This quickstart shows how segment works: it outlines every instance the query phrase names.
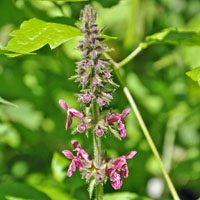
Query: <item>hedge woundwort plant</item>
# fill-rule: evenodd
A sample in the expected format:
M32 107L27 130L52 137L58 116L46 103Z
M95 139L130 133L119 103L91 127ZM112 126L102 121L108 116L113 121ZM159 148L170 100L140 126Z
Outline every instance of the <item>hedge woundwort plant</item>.
M100 35L104 28L98 28L96 23L96 12L88 4L81 13L80 22L82 23L77 25L84 37L84 39L79 41L77 49L82 51L81 58L83 59L77 63L76 75L71 78L80 83L81 90L79 94L76 95L83 111L80 112L68 106L63 100L59 100L60 106L67 111L66 131L72 123L72 118L75 117L79 119L80 123L74 131L82 133L85 132L87 136L91 134L93 138L94 157L89 156L87 152L81 148L80 144L76 140L72 140L72 145L77 153L74 156L69 150L64 150L63 153L67 158L72 160L72 162L68 169L67 176L71 177L74 171L79 170L83 178L85 178L88 183L93 183L93 186L96 187L96 200L103 200L103 186L109 177L114 189L120 189L122 185L122 178L127 178L129 173L126 159L132 159L137 152L132 151L125 156L122 156L116 159L109 159L102 155L101 142L101 137L105 137L110 132L120 139L126 137L125 118L129 113L131 109L126 109L120 114L113 112L109 109L105 115L105 107L108 107L110 102L112 99L112 93L118 85L113 82L108 60L101 58L103 52L108 49L107 45L102 43L103 39ZM118 133L116 133L116 129L118 129Z

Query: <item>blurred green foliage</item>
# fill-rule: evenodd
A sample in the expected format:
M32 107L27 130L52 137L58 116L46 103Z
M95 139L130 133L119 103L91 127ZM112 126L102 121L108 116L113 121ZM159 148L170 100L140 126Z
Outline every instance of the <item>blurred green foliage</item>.
M72 39L67 43L53 50L46 46L37 51L37 55L28 55L12 58L0 55L0 121L0 199L29 199L24 192L24 196L19 196L20 190L37 195L31 199L76 200L88 199L87 186L77 172L70 178L65 177L70 162L64 158L60 152L64 149L72 149L70 142L71 138L79 140L82 146L92 153L92 138L87 139L85 135L70 135L70 130L66 132L64 128L67 114L58 106L58 99L65 99L71 107L79 108L76 97L72 95L78 91L77 84L67 79L74 74L75 63L79 58L80 53L73 49L78 39ZM182 200L190 200L197 199L200 195L200 110L200 86L184 74L200 65L200 47L172 46L168 44L151 45L132 61L121 69L120 72L135 98L141 112L178 192ZM135 49L140 42L146 37L169 27L187 28L200 32L200 0L91 0L90 2L98 13L98 23L102 26L106 26L105 34L118 37L118 40L109 40L108 45L116 50L110 53L116 61L120 61ZM122 193L124 199L143 199L135 194L152 197L152 191L147 188L149 181L156 177L162 177L159 167L140 129L133 112L127 119L127 137L121 141L110 135L102 139L103 147L107 149L109 156L118 156L127 154L131 149L138 152L136 157L128 163L130 171L129 178L125 180L121 191L128 191L133 193ZM35 18L46 21L72 25L78 19L80 11L87 2L66 3L62 2L55 3L46 1L22 0L0 0L0 43L3 48L10 38L9 34L20 26L23 21ZM120 111L129 106L122 90L118 89L115 93L112 104L113 110ZM159 199L164 200L172 199L166 187L161 193ZM109 182L105 185L105 193L115 193ZM104 199L117 199L109 194ZM71 130L77 126L74 122Z

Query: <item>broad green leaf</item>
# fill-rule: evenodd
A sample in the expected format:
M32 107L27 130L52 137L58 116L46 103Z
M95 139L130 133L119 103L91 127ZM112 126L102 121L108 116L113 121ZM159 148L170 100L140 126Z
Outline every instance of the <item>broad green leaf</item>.
M50 200L50 199L47 195L28 185L20 183L4 183L0 184L0 199L5 200L30 200L34 199L41 200Z
M26 54L27 55L31 55L35 53L25 53L21 54L23 53L18 53L14 52L4 49L0 49L0 55L3 54L3 55L7 55L9 57L14 57Z
M108 194L104 195L104 200L152 200L150 199L149 198L140 196L134 193L126 192L116 192L112 194Z
M186 73L187 76L191 78L191 79L195 81L200 85L200 67L195 68L194 70L187 72Z
M8 43L6 48L0 50L0 54L4 54L13 57L25 54L30 54L48 44L49 45L51 49L53 49L73 38L77 37L82 35L81 31L77 28L70 25L61 24L57 23L47 22L34 18L27 21L24 21L20 27L20 29L13 31L11 34L13 37ZM115 39L117 38L101 34L100 37L104 37L106 41L110 39Z
M12 106L16 107L18 106L6 100L1 97L0 98L0 103L6 104Z
M57 47L63 43L69 40L74 37L82 35L79 29L76 28L72 26L62 24L46 22L35 18L34 18L27 21L24 21L21 26L19 30L15 30L10 35L14 37L9 41L5 50L18 53L29 53L35 51L48 44L49 44L50 48L53 49Z
M152 44L163 43L165 43L175 45L180 45L195 46L200 45L200 31L195 31L187 29L177 28L169 28L162 31L163 32L156 33L150 36L147 36L145 42L141 43L141 47L144 48L145 48Z

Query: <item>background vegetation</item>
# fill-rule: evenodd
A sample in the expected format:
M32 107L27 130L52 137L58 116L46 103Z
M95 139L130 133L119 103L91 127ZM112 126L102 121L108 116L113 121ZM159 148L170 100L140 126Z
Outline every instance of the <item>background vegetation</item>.
M76 138L91 154L92 150L92 139L82 135L71 135L69 129L66 133L64 128L66 119L65 112L58 106L58 99L65 99L71 107L79 108L74 94L78 91L77 84L67 79L75 73L75 63L79 58L80 53L72 48L76 47L77 39L75 39L52 51L46 46L37 52L37 55L30 55L11 58L0 55L0 96L16 105L0 104L0 198L4 200L4 194L7 190L12 191L5 199L16 200L15 195L20 190L25 194L35 193L35 199L45 199L62 200L73 199L79 200L88 199L87 186L84 181L80 179L79 173L75 173L70 179L66 177L67 168L70 162L61 155L61 149L71 149L70 140ZM200 86L187 77L184 73L200 65L200 47L175 46L159 44L150 46L132 61L122 68L120 72L133 95L155 143L161 155L172 180L182 200L193 200L200 197ZM90 2L98 13L98 22L101 27L106 26L106 34L118 37L118 40L109 40L108 45L114 49L111 55L116 61L120 61L133 51L145 37L168 27L177 27L188 28L200 31L200 0L92 0ZM102 141L109 155L117 156L124 155L131 150L136 150L138 153L136 157L128 163L130 171L129 178L125 180L121 191L127 191L136 193L140 195L165 200L171 199L168 189L163 180L160 169L143 135L133 112L127 118L127 136L122 143L111 135ZM0 43L4 47L10 38L9 34L12 30L17 29L24 20L36 18L51 22L65 23L67 21L72 24L78 19L80 11L86 3L82 2L71 3L28 0L0 0ZM115 92L112 107L120 113L125 107L130 107L121 89ZM105 193L111 193L115 192L110 183L106 183ZM47 195L42 195L32 188L17 183L29 184ZM154 193L155 187L158 194ZM72 129L76 126L74 122Z

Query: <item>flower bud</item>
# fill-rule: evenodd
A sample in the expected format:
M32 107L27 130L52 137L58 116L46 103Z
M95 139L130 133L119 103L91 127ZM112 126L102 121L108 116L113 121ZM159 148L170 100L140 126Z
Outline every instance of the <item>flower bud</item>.
M77 127L79 128L77 128L80 133L84 132L86 129L86 123L82 123Z
M91 95L89 94L85 94L83 97L83 102L85 103L89 103L91 100Z
M96 128L96 133L98 136L102 136L104 132L103 133L102 127L101 129L99 125L97 129Z

